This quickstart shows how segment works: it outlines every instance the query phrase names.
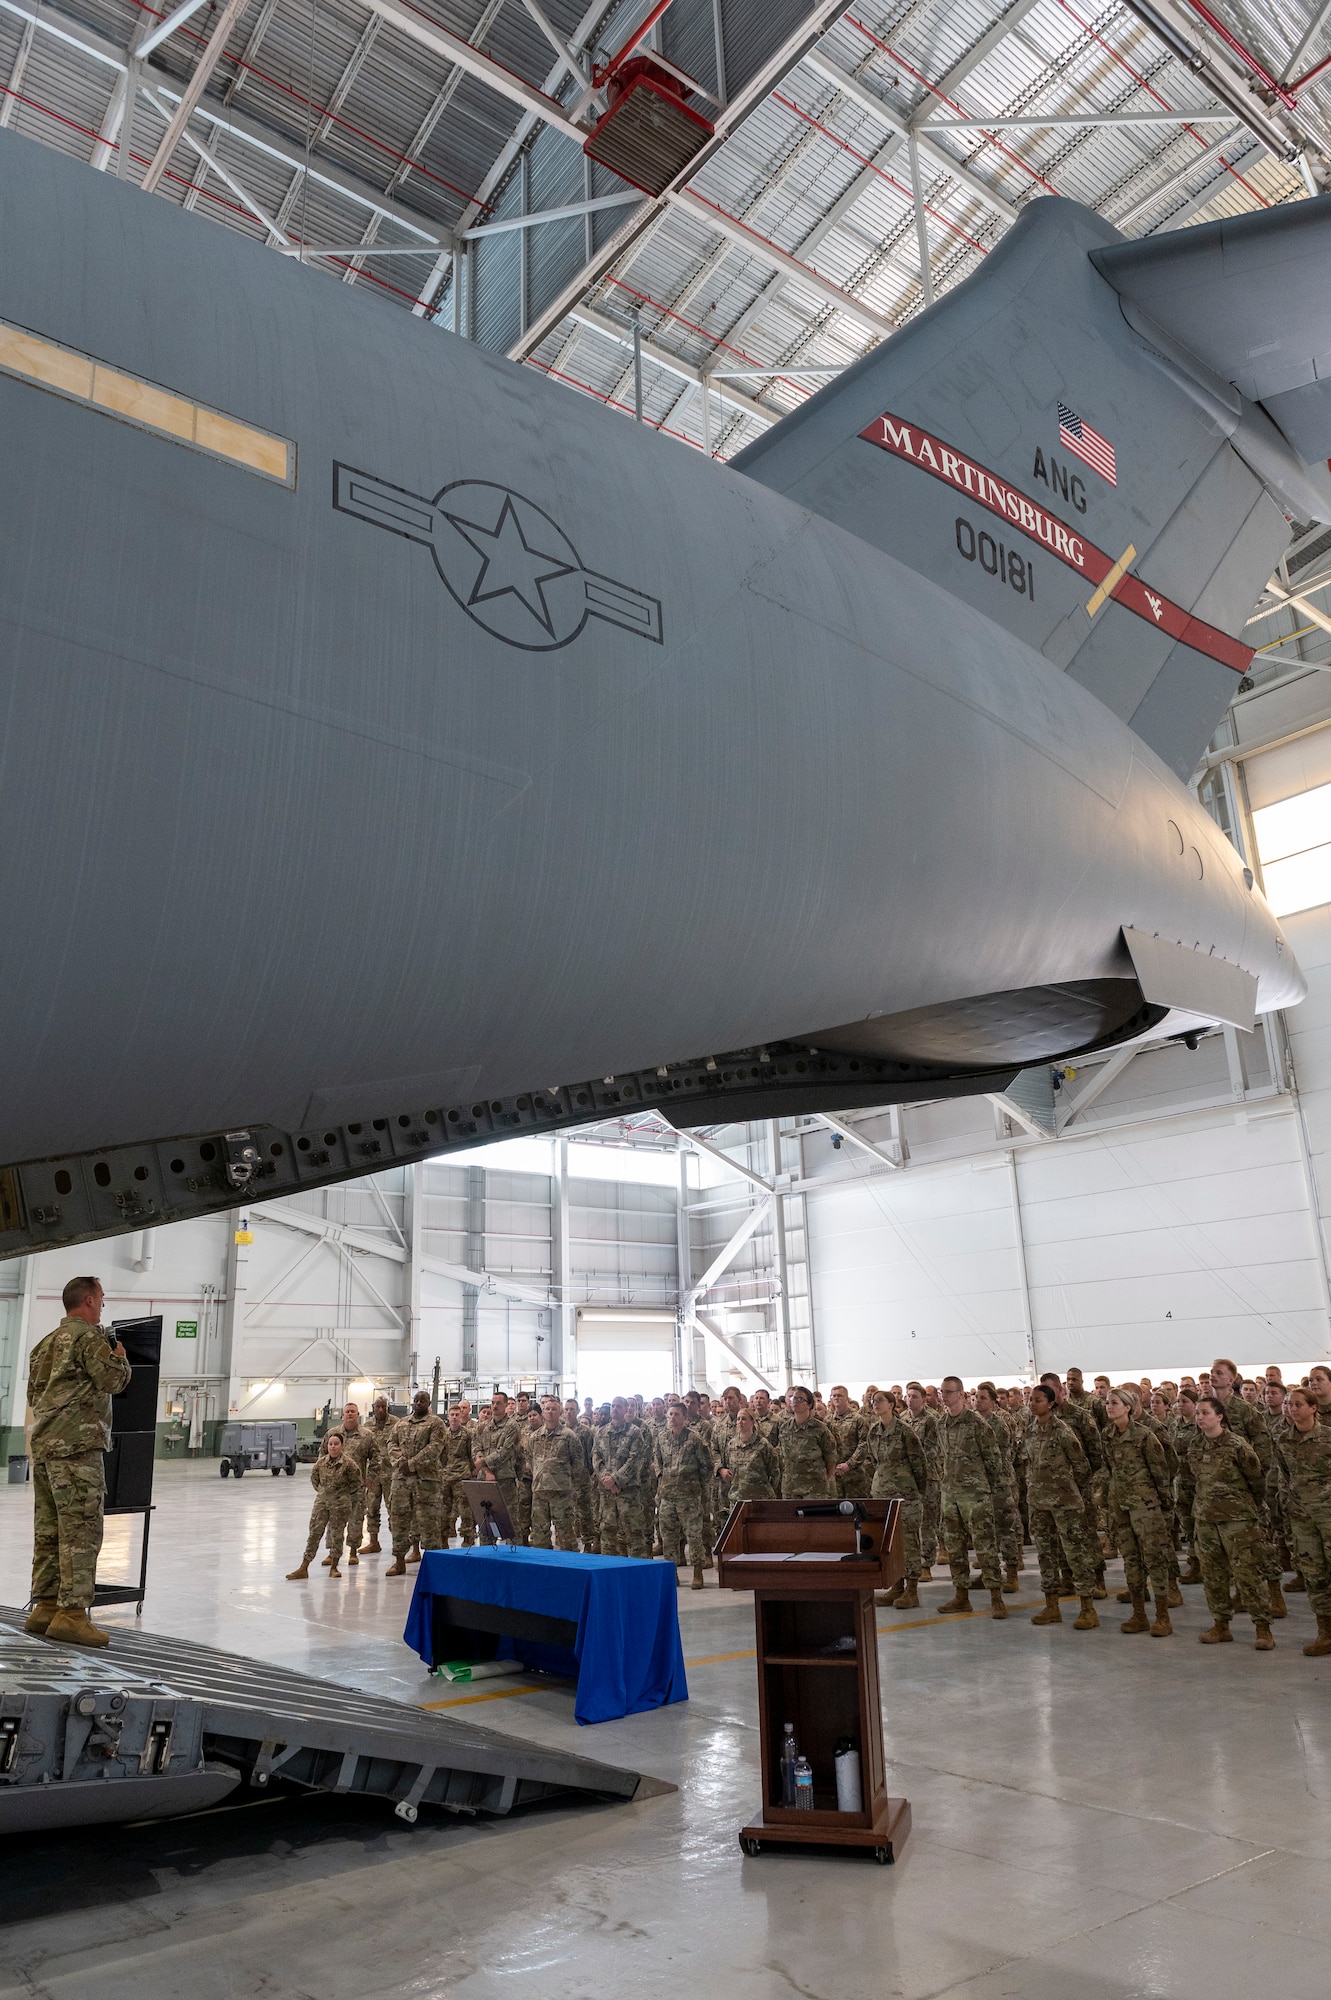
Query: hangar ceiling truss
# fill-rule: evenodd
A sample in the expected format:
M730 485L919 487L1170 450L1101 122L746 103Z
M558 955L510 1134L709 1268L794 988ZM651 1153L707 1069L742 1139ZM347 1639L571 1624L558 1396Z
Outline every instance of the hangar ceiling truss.
M382 303L458 332L719 458L727 458L978 266L1027 202L1053 191L1085 202L1130 236L1298 199L1331 183L1331 0L943 0L619 0L355 0L0 0L0 124L297 257ZM649 195L583 152L625 50L684 74L701 144L665 184Z

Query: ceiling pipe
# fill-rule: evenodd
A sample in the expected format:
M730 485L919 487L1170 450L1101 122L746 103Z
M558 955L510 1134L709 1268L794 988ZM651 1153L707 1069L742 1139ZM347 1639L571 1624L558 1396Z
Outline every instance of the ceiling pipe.
M1299 159L1302 150L1279 126L1254 104L1250 96L1196 45L1169 21L1150 0L1123 0L1126 7L1183 63L1201 77L1208 87L1261 141L1276 158L1292 165Z

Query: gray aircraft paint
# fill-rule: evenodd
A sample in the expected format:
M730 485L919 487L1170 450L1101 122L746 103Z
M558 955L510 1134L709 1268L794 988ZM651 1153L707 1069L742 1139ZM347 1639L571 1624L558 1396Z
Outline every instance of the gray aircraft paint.
M975 603L816 512L468 345L10 134L0 134L0 317L297 443L294 491L8 377L0 379L6 469L0 518L0 842L6 971L0 1044L0 1162L265 1123L280 1130L471 1094L492 1097L1052 982L1131 976L1124 925L1246 968L1264 1009L1298 1000L1303 980L1233 848L1162 762L1106 705ZM510 567L484 581L475 535Z

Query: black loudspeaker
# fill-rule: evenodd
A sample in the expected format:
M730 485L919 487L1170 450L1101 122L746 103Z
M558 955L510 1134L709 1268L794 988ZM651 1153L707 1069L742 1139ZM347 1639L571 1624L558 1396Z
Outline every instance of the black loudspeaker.
M159 1316L114 1323L112 1330L124 1346L133 1371L127 1387L112 1398L112 1445L105 1455L106 1511L147 1508L151 1507L163 1318Z

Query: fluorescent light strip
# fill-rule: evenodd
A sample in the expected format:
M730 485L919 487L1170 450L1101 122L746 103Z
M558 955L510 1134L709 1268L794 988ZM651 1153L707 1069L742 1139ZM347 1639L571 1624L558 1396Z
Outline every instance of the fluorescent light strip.
M139 428L293 489L296 482L296 444L261 430L18 327L0 322L0 372L80 403Z

